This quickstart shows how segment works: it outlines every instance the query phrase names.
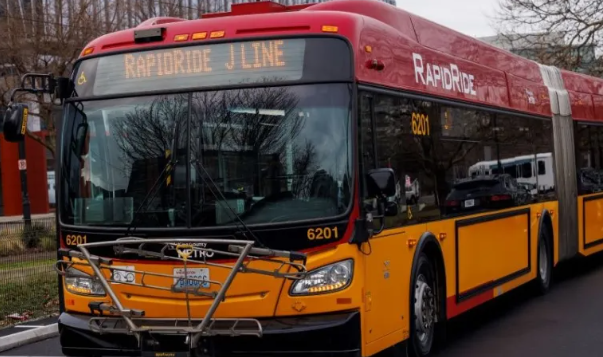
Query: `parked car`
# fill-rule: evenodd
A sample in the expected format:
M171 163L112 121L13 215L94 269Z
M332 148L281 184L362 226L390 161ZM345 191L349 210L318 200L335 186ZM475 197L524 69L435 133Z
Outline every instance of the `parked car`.
M516 180L511 176L507 174L487 176L480 176L461 181L454 184L443 205L442 211L445 215L492 209L499 209L527 204L532 195L529 192L524 186L518 185Z

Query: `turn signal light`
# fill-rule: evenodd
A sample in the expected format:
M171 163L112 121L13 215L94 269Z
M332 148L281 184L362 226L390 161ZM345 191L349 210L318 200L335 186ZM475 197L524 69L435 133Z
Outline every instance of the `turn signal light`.
M338 27L336 26L323 25L322 27L322 31L324 32L337 33L338 31Z
M207 36L207 32L201 32L197 33L194 33L192 36L192 40L196 40L205 39Z
M179 42L188 40L189 34L179 34L174 37L174 41Z
M94 52L94 47L90 47L86 48L82 53L82 56L85 56L90 54Z
M346 285L342 282L338 282L334 284L330 284L316 287L312 287L308 289L309 294L310 293L325 292L337 290L342 287Z

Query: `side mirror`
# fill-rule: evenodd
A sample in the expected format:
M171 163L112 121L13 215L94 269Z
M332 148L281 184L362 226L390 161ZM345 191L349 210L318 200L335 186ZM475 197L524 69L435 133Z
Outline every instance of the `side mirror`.
M73 81L69 78L64 77L60 77L56 79L56 81L57 85L55 89L55 97L61 99L61 100L69 98L73 92L74 86L74 85Z
M367 184L368 194L373 197L377 196L385 198L387 197L391 197L396 195L396 178L394 170L390 168L380 168L378 169L374 169L369 171L367 175Z
M25 104L11 104L6 111L4 118L3 128L5 140L9 142L19 142L23 141L27 130L28 112L28 106Z
M398 205L396 201L396 197L397 191L396 186L396 178L394 170L390 168L378 168L369 171L366 177L367 193L371 198L377 198L377 215L372 215L371 213L367 213L367 219L380 219L380 227L375 230L370 229L369 233L369 237L382 232L385 227L385 222L384 218L388 216L398 216ZM372 205L366 205L365 209L370 212ZM389 200L394 197L394 200Z

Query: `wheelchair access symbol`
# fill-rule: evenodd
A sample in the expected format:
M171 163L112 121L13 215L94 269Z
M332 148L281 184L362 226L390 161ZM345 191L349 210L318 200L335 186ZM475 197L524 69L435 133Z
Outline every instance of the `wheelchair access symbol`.
M86 83L87 81L86 77L84 72L82 72L78 78L77 83L78 85L82 85Z

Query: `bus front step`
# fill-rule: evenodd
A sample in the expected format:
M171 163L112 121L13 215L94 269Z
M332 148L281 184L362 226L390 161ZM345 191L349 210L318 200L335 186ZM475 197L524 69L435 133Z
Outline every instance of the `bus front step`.
M89 324L91 331L102 334L110 334L153 333L167 335L183 336L187 335L210 336L228 336L232 337L241 336L252 336L261 337L263 333L263 329L261 324L258 319L244 318L213 318L207 323L205 327L202 327L203 319L178 319L156 318L131 318L134 328L130 327L123 318L115 317L94 317L90 319Z

